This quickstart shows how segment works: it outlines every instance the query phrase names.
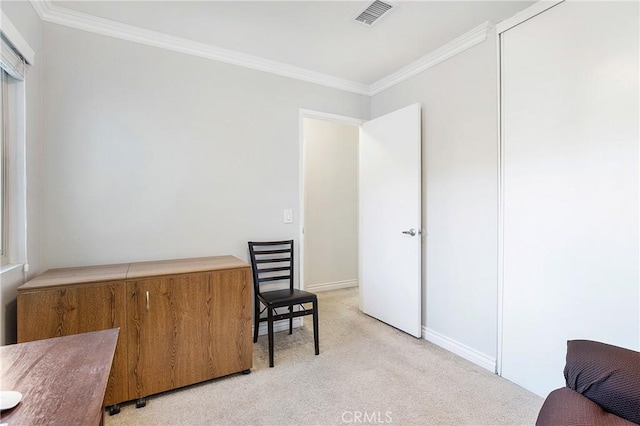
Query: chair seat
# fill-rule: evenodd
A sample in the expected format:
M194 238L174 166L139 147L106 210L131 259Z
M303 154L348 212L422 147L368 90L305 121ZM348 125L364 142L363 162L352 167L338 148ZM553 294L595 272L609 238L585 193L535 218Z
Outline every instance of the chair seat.
M294 304L312 302L316 301L317 297L315 294L307 292L303 290L295 289L292 290L288 289L283 289L279 290L274 290L260 293L259 298L265 304L273 306L286 306L293 303Z

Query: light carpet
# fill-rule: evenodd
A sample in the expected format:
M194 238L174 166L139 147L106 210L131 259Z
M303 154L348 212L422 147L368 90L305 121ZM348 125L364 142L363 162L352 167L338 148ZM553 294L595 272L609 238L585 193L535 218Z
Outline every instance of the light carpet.
M421 339L417 339L363 314L358 310L358 289L343 289L319 293L320 316L320 355L314 355L311 317L306 318L303 327L295 329L292 336L283 331L275 335L275 368L268 368L267 336L261 336L254 348L254 362L252 373L248 375L237 374L147 398L147 406L137 410L134 404L124 405L120 414L106 418L106 426L131 425L300 425L377 424L416 425L533 425L543 401L540 397L488 371Z

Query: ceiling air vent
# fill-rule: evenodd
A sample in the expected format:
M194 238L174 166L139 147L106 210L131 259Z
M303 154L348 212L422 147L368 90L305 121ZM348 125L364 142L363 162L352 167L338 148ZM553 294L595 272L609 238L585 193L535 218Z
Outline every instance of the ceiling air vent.
M391 10L394 6L393 4L387 3L379 0L375 0L364 9L359 15L355 17L355 21L371 26L378 21Z

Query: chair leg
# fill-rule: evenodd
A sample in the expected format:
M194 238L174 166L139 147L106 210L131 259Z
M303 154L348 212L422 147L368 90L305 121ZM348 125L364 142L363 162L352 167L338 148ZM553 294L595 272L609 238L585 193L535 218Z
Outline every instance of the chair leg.
M260 320L259 315L260 317L260 312L259 307L260 303L258 299L256 298L255 297L254 304L254 329L253 342L256 343L258 339L258 335Z
M290 334L291 336L293 327L292 328L293 322L293 318L289 318L289 336ZM289 305L289 314L291 314L293 310L293 306L291 305Z
M318 307L317 300L313 302L313 319L314 337L315 351L315 355L319 355L319 334L318 313Z
M274 368L274 341L273 318L273 310L270 308L268 308L268 324L269 358L269 366Z

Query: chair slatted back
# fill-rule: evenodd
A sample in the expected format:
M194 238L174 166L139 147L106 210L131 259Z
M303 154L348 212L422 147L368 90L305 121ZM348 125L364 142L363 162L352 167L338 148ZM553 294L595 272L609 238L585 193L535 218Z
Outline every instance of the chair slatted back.
M293 240L286 241L258 242L248 242L252 267L254 288L256 294L260 294L261 290L261 284L266 283L274 283L288 281L289 290L293 290L294 265Z

